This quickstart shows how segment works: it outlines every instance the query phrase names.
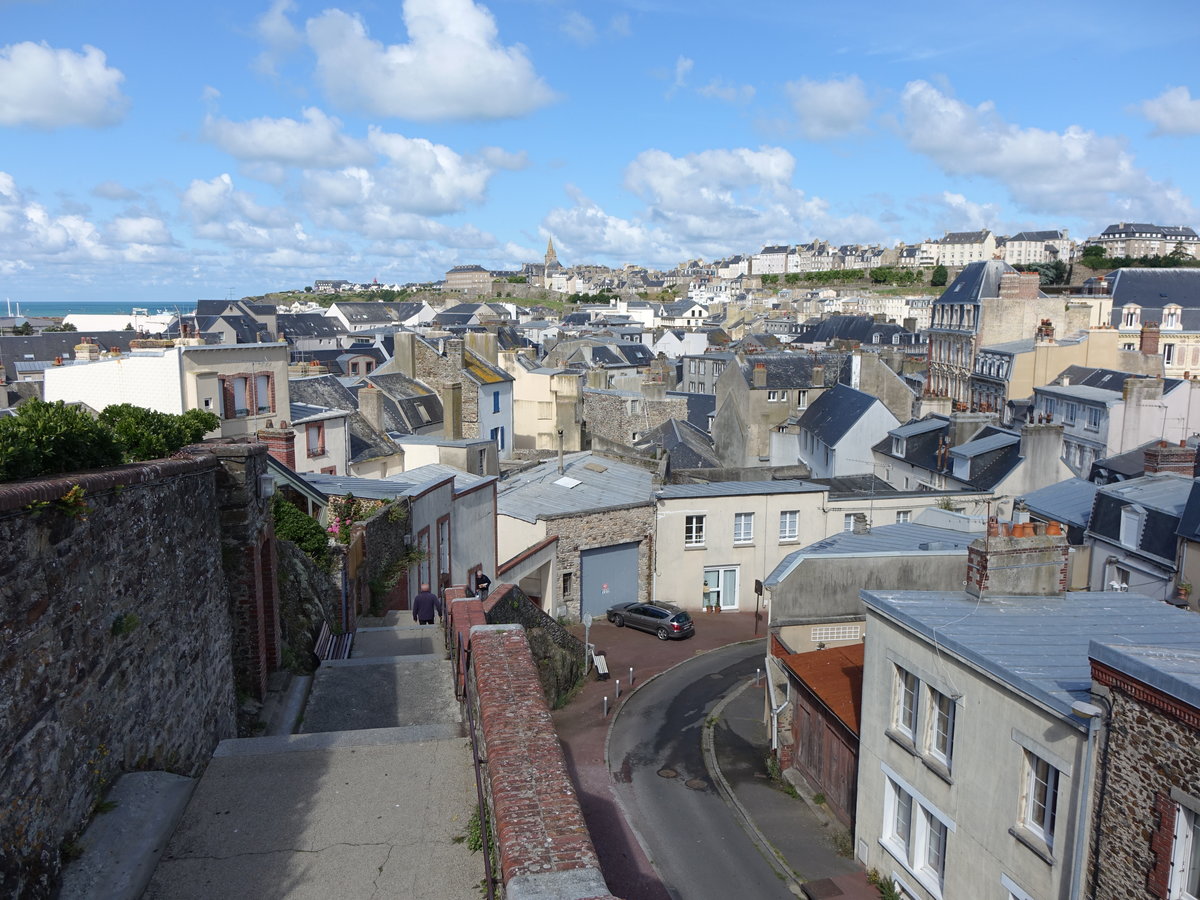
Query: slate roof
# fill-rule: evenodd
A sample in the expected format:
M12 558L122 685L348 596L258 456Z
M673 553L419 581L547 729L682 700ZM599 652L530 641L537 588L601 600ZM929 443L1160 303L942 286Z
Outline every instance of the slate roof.
M951 456L971 459L1020 443L1019 435L1009 432L996 432L982 437L978 437L959 446L951 448L949 452Z
M363 324L389 324L399 321L393 305L378 301L369 301L365 302L336 302L336 306L348 322L356 325Z
M878 400L874 397L843 384L839 383L822 392L808 407L800 417L797 423L800 429L807 431L828 447L835 447L849 431Z
M965 558L967 546L980 536L980 532L967 532L909 522L874 527L866 533L840 532L787 554L775 567L764 581L765 586L774 587L780 584L807 558L818 556L909 554L935 552L941 553L960 552Z
M308 422L317 421L349 415L350 410L344 409L334 409L303 403L291 402L289 410L289 421L293 426Z
M803 343L830 343L836 341L856 341L864 345L875 344L892 345L894 335L900 335L902 341L911 342L920 338L897 323L878 323L872 316L852 315L833 315L822 320L806 322L797 329L797 340ZM877 334L879 339L875 340Z
M661 449L669 455L671 469L715 468L721 466L711 438L706 432L694 427L687 422L669 418L659 425L641 435L633 446L639 450Z
M1058 521L1085 530L1089 524L1095 496L1100 485L1078 478L1072 478L1046 487L1027 494L1020 498L1031 512L1048 520Z
M1120 545L1121 523L1121 512L1126 506L1135 505L1146 511L1136 551L1155 558L1168 568L1175 568L1176 533L1194 487L1194 479L1171 473L1158 473L1098 487L1088 533Z
M139 335L135 331L112 331L50 332L26 336L14 335L0 335L0 364L34 360L51 361L60 356L66 360L74 357L74 348L84 336L91 338L103 353L116 348L128 354L130 341L138 339Z
M1167 695L1183 702L1200 711L1200 648L1166 648L1155 646L1116 644L1093 641L1089 645L1089 657L1117 671L1125 673Z
M966 265L959 274L935 302L935 304L950 303L954 304L977 303L983 298L995 298L999 296L1000 276L1005 273L1018 271L1003 260L993 260L975 261Z
M1124 304L1135 304L1141 308L1140 321L1163 321L1163 308L1169 305L1182 306L1181 324L1184 331L1200 330L1200 269L1181 267L1172 269L1144 268L1123 268L1115 270L1106 276L1113 301L1110 322L1114 327L1121 327ZM1085 287L1092 286L1098 281L1094 278L1085 282ZM1172 332L1164 331L1164 336Z
M318 473L302 473L303 479L312 486L331 496L344 496L350 493L359 498L389 501L401 497L420 493L436 482L445 480L450 475L446 474L429 477L420 482L411 478L411 473L406 472L399 475L381 479L331 475Z
M432 425L438 425L444 421L444 412L440 396L422 383L400 373L372 374L365 377L368 383L380 389L385 395L385 421L389 432L415 432Z
M282 333L285 339L301 337L332 338L347 334L346 328L340 320L335 317L314 313L286 314L276 316L277 330Z
M855 735L859 735L861 711L865 645L857 644L782 656L779 661L789 670Z
M826 486L829 490L830 499L843 499L858 497L878 496L882 494L895 495L904 493L873 473L865 473L823 478L806 479L814 484Z
M1061 231L1053 230L1046 230L1044 231L1023 231L1009 237L1006 241L1044 242L1063 239L1063 235Z
M996 426L985 426L972 439L950 449L951 455L971 459L969 483L976 490L990 490L1007 476L1021 462L1019 434ZM928 471L952 473L952 465L938 467L937 450L940 439L949 434L949 420L939 416L931 416L926 419L908 423L890 431L887 437L872 448L875 452L893 458L898 458L892 451L892 436L905 437L904 461Z
M979 243L985 241L990 231L986 230L971 232L949 232L941 239L934 242L941 244L962 244Z
M739 360L738 365L748 387L754 390L754 370L760 363L765 367L766 377L765 389L782 390L807 389L818 385L812 384L813 366L824 365L826 382L832 381L831 376L840 372L843 355L835 352L802 353L779 352L749 354Z
M660 499L677 499L732 496L748 496L764 494L786 494L809 493L826 491L827 487L803 480L776 480L772 481L730 481L692 484L663 485L654 495Z
M716 399L714 394L698 393L691 393L676 391L666 391L667 399L685 399L687 403L687 422L701 432L707 434L709 427L709 417L716 414Z
M1181 516L1177 532L1178 536L1190 541L1200 541L1200 482L1194 480Z
M1193 651L1200 645L1200 616L1137 594L1109 592L1071 592L1049 597L975 597L963 592L861 592L867 606L971 664L1064 717L1071 717L1071 705L1075 700L1091 701L1091 671L1088 656L1093 641L1128 646L1142 645ZM1068 719L1082 731L1088 727L1079 718Z
M556 460L544 462L532 468L515 473L500 483L497 507L497 513L532 523L541 518L598 511L613 507L652 502L651 474L648 470L587 452L565 454L563 475L559 474Z
M289 379L289 391L292 402L334 409L353 410L347 418L350 462L355 463L399 453L399 448L383 434L373 428L359 412L355 394L331 375L322 375Z

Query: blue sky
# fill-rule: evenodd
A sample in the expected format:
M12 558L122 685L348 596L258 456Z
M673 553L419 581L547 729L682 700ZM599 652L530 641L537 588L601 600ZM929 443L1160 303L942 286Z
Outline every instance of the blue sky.
M755 251L765 243L914 241L950 230L1064 228L1081 238L1119 220L1199 225L1200 73L1193 56L1200 26L1194 4L955 2L827 4L757 0L738 4L708 0L414 0L327 5L296 0L255 3L0 0L0 299L182 301L302 286L321 276L389 282L435 278L461 262L501 269L540 259L550 235L564 263L670 265L684 259Z

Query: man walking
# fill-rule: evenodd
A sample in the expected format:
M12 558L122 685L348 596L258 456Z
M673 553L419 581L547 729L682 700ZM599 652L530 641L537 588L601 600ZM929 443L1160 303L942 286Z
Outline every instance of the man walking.
M442 615L442 605L438 597L430 591L430 585L422 582L420 592L415 595L412 604L412 613L413 619L422 625L433 625L435 612L439 619Z

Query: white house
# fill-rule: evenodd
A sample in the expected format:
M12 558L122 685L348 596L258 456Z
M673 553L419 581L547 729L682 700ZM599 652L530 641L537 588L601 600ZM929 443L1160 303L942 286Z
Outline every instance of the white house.
M853 474L872 473L876 463L868 449L901 424L881 401L870 395L840 383L819 395L804 411L798 421L798 457L809 467L813 478L832 478Z

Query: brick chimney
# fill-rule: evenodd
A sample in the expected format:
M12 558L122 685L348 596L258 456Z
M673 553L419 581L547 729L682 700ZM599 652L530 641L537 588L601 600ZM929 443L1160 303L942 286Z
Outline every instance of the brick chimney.
M381 390L370 384L359 389L357 396L359 411L371 426L381 433L385 433L383 417L383 394Z
M767 381L767 373L765 363L759 362L754 364L753 373L753 386L756 388L765 388Z
M277 428L272 421L268 420L265 427L257 431L257 440L267 445L268 454L293 471L297 469L296 462L295 440L296 434L287 421L281 420Z
M1188 446L1185 440L1176 444L1164 441L1160 441L1144 450L1144 474L1176 473L1193 479L1197 473L1197 448Z
M79 360L94 361L99 359L100 355L100 347L90 339L85 337L81 339L81 343L74 347L75 358Z
M1160 332L1159 322L1147 322L1142 325L1141 329L1139 351L1144 354L1159 354Z
M1052 321L1048 319L1042 319L1036 330L1035 341L1039 343L1053 344L1055 339L1055 330Z
M1057 596L1068 589L1068 543L1058 523L1027 522L1023 523L1004 523L991 527L987 536L976 539L968 548L966 592L975 597L1030 596Z
M1037 272L1027 273L1012 271L1000 273L999 297L1003 299L1034 300L1039 296L1040 276Z

